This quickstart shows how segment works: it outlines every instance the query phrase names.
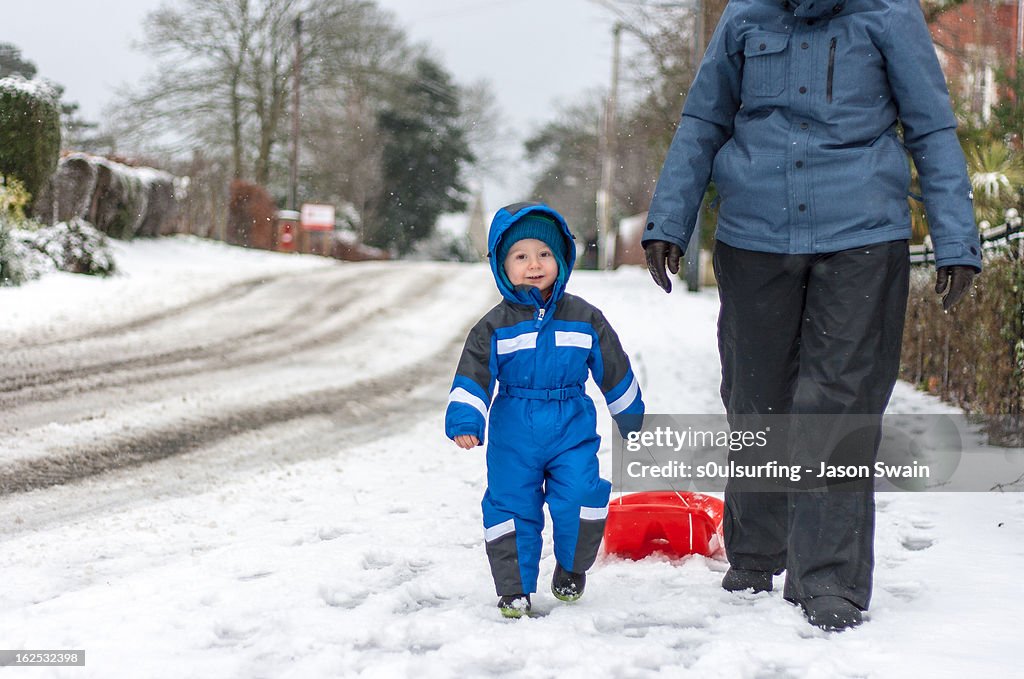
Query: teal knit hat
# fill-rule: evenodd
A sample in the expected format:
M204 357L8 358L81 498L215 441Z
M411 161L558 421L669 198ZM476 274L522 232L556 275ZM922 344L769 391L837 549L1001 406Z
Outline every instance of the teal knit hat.
M499 266L503 268L504 262L512 246L518 241L531 238L542 241L550 247L559 265L560 271L564 271L566 267L567 253L567 242L561 225L554 219L545 215L533 213L525 216L515 222L503 233L499 242L496 255Z

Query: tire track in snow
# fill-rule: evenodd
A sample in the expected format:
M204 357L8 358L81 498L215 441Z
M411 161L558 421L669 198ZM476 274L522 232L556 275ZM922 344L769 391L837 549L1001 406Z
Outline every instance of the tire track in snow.
M290 436L285 423L318 418L327 423L327 442L368 440L388 434L411 417L421 417L443 407L443 394L469 325L457 321L439 343L441 348L412 363L377 371L372 376L338 388L315 389L267 400L256 397L257 403L221 406L194 419L167 420L149 429L126 429L111 427L97 435L101 440L48 449L43 457L19 458L0 468L0 496L72 482L116 470L128 469L188 452L212 448L239 435L266 430L268 440ZM325 349L334 352L347 346L343 340L374 320L392 323L414 308L432 318L448 306L444 295L451 292L438 284L443 279L463 285L451 268L418 270L395 284L384 276L365 277L367 285L358 287L361 292L389 284L390 295L378 295L372 314L362 313L352 322L327 331L311 333L297 344L304 350ZM273 460L251 460L247 465L305 459L322 454L323 443L306 436L302 446L288 449ZM244 365L259 371L259 361L250 355ZM268 359L277 351L264 348L258 358ZM214 464L234 464L222 460Z
M155 313L142 315L125 323L110 325L85 332L80 334L63 336L47 340L33 342L33 348L50 347L77 343L82 341L114 336L140 330L174 318L231 303L243 299L254 291L290 278L316 275L322 271L274 274L241 280ZM5 344L0 346L8 348Z
M253 405L231 408L191 421L109 439L90 446L61 451L44 458L31 458L0 468L0 496L64 484L113 470L141 465L213 445L240 434L279 427L290 421L320 416L331 418L336 425L331 429L336 433L346 430L378 431L380 436L391 435L385 421L419 416L442 403L438 398L408 397L414 385L441 384L450 377L454 362L464 338L457 335L442 349L410 366L401 366L392 372L336 389L321 389Z
M8 411L25 402L53 401L82 392L144 384L156 381L226 370L295 355L341 340L384 311L384 306L376 306L372 311L355 314L352 319L343 319L344 326L318 330L318 326L339 320L336 316L352 303L400 274L394 268L369 281L349 273L339 280L327 282L325 288L297 307L283 321L210 342L204 342L169 351L110 361L103 361L35 372L15 372L18 356L0 362L0 368L11 376L0 379L0 408ZM445 274L436 272L425 279L411 281L401 288L399 297L414 302L430 294L431 288ZM245 296L236 299L244 302Z
M407 418L437 407L437 399L406 398L411 383L437 382L451 376L454 357L461 347L461 338L411 368L406 366L392 374L334 389L323 389L264 402L254 407L230 409L193 421L102 441L89 447L71 450L49 457L19 461L0 469L0 496L37 490L54 484L67 483L113 470L140 465L208 447L230 437L249 432L277 427L289 422L318 416L331 418L341 429L350 428L371 429L400 412L400 418Z

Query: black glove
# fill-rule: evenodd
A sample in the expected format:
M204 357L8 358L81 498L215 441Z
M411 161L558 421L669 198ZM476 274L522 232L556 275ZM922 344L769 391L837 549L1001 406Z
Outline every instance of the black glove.
M945 292L942 301L944 311L948 312L972 285L972 281L976 273L973 267L960 265L938 267L937 271L935 292L940 295Z
M666 260L668 269L673 275L678 274L683 251L678 245L670 242L658 240L650 240L643 243L645 251L647 267L657 285L667 293L671 292L672 286L671 281L666 272Z

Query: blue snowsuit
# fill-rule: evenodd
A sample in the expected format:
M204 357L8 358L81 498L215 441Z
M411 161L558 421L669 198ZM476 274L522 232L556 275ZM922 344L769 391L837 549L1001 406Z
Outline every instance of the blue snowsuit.
M498 595L535 593L542 545L543 503L547 501L552 519L555 557L565 570L584 573L595 560L603 533L611 485L599 476L595 405L583 390L588 374L592 373L622 434L640 427L644 408L638 383L616 335L599 310L582 299L563 291L576 258L571 234L562 215L544 204L520 203L499 209L491 224L488 243L491 269L503 299L470 330L451 389L445 420L446 436L472 435L483 441L487 420L487 487L482 503L486 548ZM538 289L527 286L510 287L499 274L505 264L495 260L502 236L515 222L530 213L548 215L561 225L568 247L565 270L561 270L548 300L544 301Z

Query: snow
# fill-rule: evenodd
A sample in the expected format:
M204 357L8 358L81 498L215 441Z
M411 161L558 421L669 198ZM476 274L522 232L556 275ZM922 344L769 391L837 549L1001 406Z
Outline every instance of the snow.
M125 325L257 279L322 274L357 282L384 280L372 301L397 306L408 283L429 278L436 295L364 325L364 335L317 355L320 373L304 362L267 367L268 375L219 372L206 379L204 408L267 390L301 394L303 378L316 390L335 380L357 387L398 366L423 364L444 349L443 375L410 381L405 399L428 404L356 436L335 438L318 418L290 420L285 430L245 431L201 449L70 484L0 498L0 583L0 646L13 649L86 649L86 667L5 669L4 676L19 677L596 677L899 677L1020 676L1018 625L1024 553L1024 495L1013 493L885 493L878 496L875 595L864 626L839 635L813 629L781 596L782 575L771 594L728 594L718 586L727 563L696 556L675 563L656 556L637 563L603 556L592 572L582 601L563 605L542 589L555 567L548 534L533 618L506 621L498 612L483 547L479 504L485 477L482 450L462 451L443 437L443 410L461 336L497 298L485 265L385 263L345 264L313 257L252 252L187 237L115 244L121 275L105 280L56 273L16 289L0 289L5 349ZM630 353L650 412L719 412L715 292L662 294L641 270L575 272L568 288L602 308ZM154 417L169 426L190 414L169 386L146 403L125 403L88 421L36 422L2 433L9 449L30 456L73 440L101 437ZM890 409L896 412L958 412L899 383ZM285 455L313 439L324 451L301 460ZM611 461L607 435L600 458L607 478ZM599 406L601 431L611 431L606 410ZM352 405L356 419L370 414Z
M58 99L57 91L54 84L44 79L26 79L19 74L10 77L0 78L0 88L11 92L28 94L31 97L44 100L55 104Z
M313 257L283 257L279 254L247 250L191 237L179 237L167 239L142 239L131 242L110 239L109 244L117 266L126 268L109 280L58 272L16 288L0 288L0 311L3 315L5 339L41 340L70 326L83 332L147 314L157 314L232 285L240 285L248 281L328 266L324 259Z

